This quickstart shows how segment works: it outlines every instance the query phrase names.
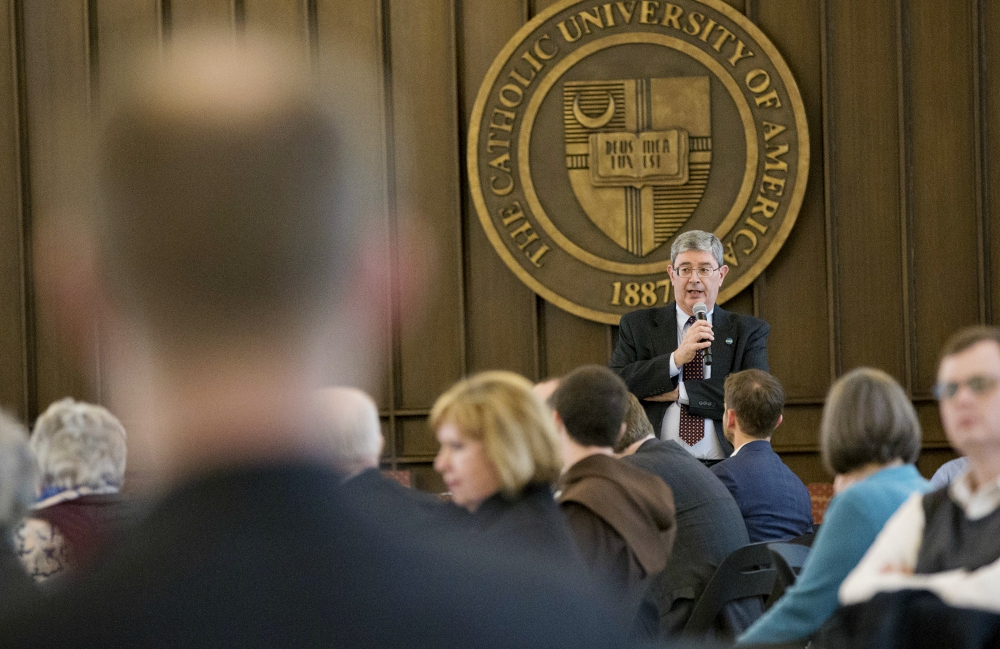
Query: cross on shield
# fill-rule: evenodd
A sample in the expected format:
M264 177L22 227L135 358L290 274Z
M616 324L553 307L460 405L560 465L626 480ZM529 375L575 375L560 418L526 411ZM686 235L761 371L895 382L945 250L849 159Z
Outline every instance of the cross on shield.
M590 220L614 242L637 257L644 257L670 239L685 223L700 203L707 184L711 163L711 122L709 78L704 76L621 80L566 81L563 87L563 115L567 170L574 194Z

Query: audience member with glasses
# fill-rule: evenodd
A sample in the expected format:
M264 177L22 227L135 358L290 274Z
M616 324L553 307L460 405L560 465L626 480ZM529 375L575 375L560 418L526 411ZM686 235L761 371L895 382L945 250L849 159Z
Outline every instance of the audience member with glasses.
M944 345L934 392L939 401L942 423L950 444L968 459L967 467L948 487L923 495L913 495L892 517L856 569L846 579L839 593L842 604L866 602L881 593L901 591L929 591L950 607L1000 613L1000 389L1000 327L974 327L959 331ZM872 616L878 614L873 607L891 607L894 600L912 595L899 594L892 596L884 595L869 603Z

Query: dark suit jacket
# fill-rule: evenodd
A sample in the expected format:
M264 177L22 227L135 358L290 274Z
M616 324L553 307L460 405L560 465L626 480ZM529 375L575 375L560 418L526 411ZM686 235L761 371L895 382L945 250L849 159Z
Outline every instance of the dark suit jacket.
M736 455L714 465L710 469L731 492L739 507L746 525L751 543L789 540L812 532L813 522L810 496L804 484L781 460L768 441L758 440L745 444Z
M663 307L634 311L621 317L618 342L608 366L623 378L633 394L640 399L658 436L669 403L642 401L647 397L663 394L677 387L678 377L670 378L669 359L677 347L676 302ZM713 316L714 341L711 346L713 361L710 380L685 381L690 413L714 420L716 435L726 456L732 453L733 447L724 436L722 426L724 381L730 373L752 368L768 371L767 350L768 324L759 319L726 311L716 305Z
M717 568L728 555L749 542L741 513L730 493L709 470L676 442L651 439L642 444L634 454L623 459L663 479L673 491L676 513L676 535L671 559L662 575L652 586L660 611L660 630L664 637L679 634L691 614L693 606ZM760 612L759 602L732 602L727 608L728 631L741 632Z
M345 495L334 472L318 466L290 465L226 470L194 481L168 495L123 541L112 561L84 580L65 584L45 601L26 603L0 620L3 647L427 647L617 647L625 644L609 617L587 598L588 585L523 559L518 563L490 558L459 538L438 533L431 539L419 525L385 519L363 494Z

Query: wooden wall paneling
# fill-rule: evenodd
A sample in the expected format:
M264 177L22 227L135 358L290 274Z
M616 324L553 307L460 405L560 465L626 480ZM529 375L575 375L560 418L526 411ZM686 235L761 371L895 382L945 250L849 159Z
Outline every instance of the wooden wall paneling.
M92 55L96 54L97 66L94 72L93 84L98 89L96 109L110 105L127 89L125 85L130 65L135 63L137 54L143 53L144 49L156 46L161 37L161 0L99 0L93 7L96 20L97 44L96 52L92 44Z
M560 376L581 365L590 364L606 365L610 359L608 326L583 319L565 311L548 302L543 302L544 323L541 328L544 336L544 365L546 376Z
M755 307L756 281L726 302L723 306L726 310L747 315L755 315ZM671 302L673 299L673 293L671 293Z
M779 454L783 462L805 483L831 483L833 479L823 466L819 454L815 452L780 452Z
M427 423L427 417L419 415L415 416L397 416L397 445L399 457L404 458L408 461L416 461L431 462L438 451L439 447L435 432L430 429Z
M973 62L975 49L971 11L942 11L924 2L907 2L909 19L909 97L912 126L909 135L912 177L909 183L912 198L908 211L913 215L912 242L916 336L913 348L913 394L929 397L936 377L938 353L948 336L960 327L978 323L980 299L978 242L981 236L976 209L976 152L974 126Z
M77 0L57 3L23 2L26 95L28 122L31 220L32 231L36 233L54 218L66 217L75 205L81 185L81 159L90 106L90 57L87 1ZM53 401L66 396L100 401L99 364L96 330L90 340L70 341L56 325L55 305L34 289L38 307L35 323L36 400L28 415L33 417Z
M916 413L921 426L923 443L924 447L950 448L950 445L944 432L939 410L938 405L934 400L922 400L915 402Z
M465 372L464 300L462 259L460 181L458 139L455 37L455 12L453 3L436 0L390 0L390 14L393 125L396 196L400 236L420 238L436 256L437 265L422 321L403 320L400 344L399 406L403 408L429 408L436 398Z
M460 55L459 86L462 97L460 118L463 183L465 242L465 307L468 371L473 372L489 369L508 369L533 379L539 378L534 341L536 331L534 323L535 295L507 267L488 241L467 191L464 158L472 109L481 83L494 59L512 35L522 26L525 15L523 0L493 0L487 3L466 0L459 5L459 49Z
M243 0L160 0L169 6L170 23L169 27L171 32L194 28L198 29L210 27L219 28L233 27L237 21L238 14L242 14Z
M339 0L317 0L314 14L305 16L310 22L306 29L315 41L315 68L320 82L341 98L350 98L371 117L362 125L368 130L357 137L364 145L362 152L366 157L363 165L374 170L367 181L355 188L362 203L368 211L375 237L389 247L391 224L390 182L388 163L390 152L387 140L385 77L383 16L381 0L367 0L345 4ZM374 298L382 300L386 315L383 325L384 339L381 351L380 368L368 385L360 386L373 396L381 412L389 417L389 429L386 438L386 452L394 457L395 421L392 383L393 371L392 360L393 356L390 285L384 285ZM252 22L253 10L248 6L247 19ZM390 263L387 252L385 263Z
M309 0L243 0L243 27L248 30L258 30L287 39L292 43L308 44L310 33L308 19Z
M826 244L824 204L822 116L822 67L820 43L820 0L771 0L753 3L754 17L759 27L771 38L789 66L798 84L805 108L809 127L811 160L807 191L795 225L782 249L766 270L766 291L755 291L760 313L771 325L768 350L771 370L782 383L788 399L822 400L828 386L831 371L828 347Z
M826 254L826 263L828 354L831 382L841 374L843 364L841 354L842 335L839 318L839 292L837 288L840 282L839 260L836 254L838 248L836 210L837 203L832 181L831 162L832 155L831 146L834 133L832 117L826 106L831 91L833 62L830 50L829 25L829 0L820 0L820 45L822 104L822 133L823 145L822 154L825 246Z
M822 415L822 402L812 404L786 404L783 414L783 421L773 434L772 444L777 452L790 452L817 451L819 447L819 434Z
M995 215L1000 207L1000 127L1000 3L982 0L973 4L980 19L977 23L978 30L979 76L982 151L981 162L982 211L987 243L984 247L984 254L988 257L985 277L989 290L989 308L986 315L986 323L1000 324L1000 220Z
M30 369L33 354L29 337L29 265L30 255L26 214L22 207L21 149L20 132L21 126L19 80L19 29L16 10L17 2L0 3L0 86L0 194L0 407L23 419L28 418L33 390Z
M901 239L899 223L900 197L897 95L896 8L888 3L870 3L857 0L825 0L827 60L826 98L829 177L835 199L832 203L836 258L839 271L835 288L840 341L839 350L842 371L866 364L882 368L900 380L905 381L903 284Z

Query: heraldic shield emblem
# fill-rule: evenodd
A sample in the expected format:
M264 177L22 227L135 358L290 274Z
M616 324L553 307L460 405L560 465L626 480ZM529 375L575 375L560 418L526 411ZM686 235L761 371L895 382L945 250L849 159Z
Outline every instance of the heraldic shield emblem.
M708 182L712 157L710 80L708 76L619 80L569 81L563 85L563 114L567 171L574 194L589 219L610 239L633 255L643 257L667 242L686 222L700 202Z

